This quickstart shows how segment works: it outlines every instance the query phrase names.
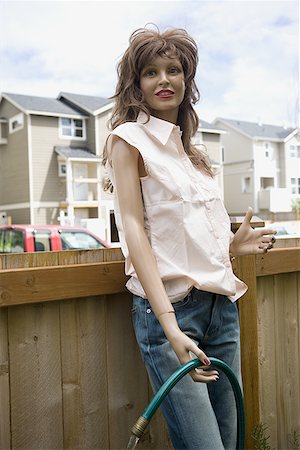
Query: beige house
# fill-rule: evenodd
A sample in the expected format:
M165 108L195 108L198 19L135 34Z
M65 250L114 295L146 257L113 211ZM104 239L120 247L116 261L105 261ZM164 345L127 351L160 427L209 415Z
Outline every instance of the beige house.
M0 100L0 219L11 217L12 223L47 224L56 223L76 225L83 225L110 243L118 239L115 232L112 195L102 189L103 172L102 159L103 147L108 134L107 122L112 108L112 102L105 98L61 92L56 99L8 93L2 93ZM201 125L194 139L195 146L204 144L213 163L221 189L223 185L222 158L220 137L223 131L201 120Z
M224 176L224 199L228 212L233 215L243 215L248 206L252 206L256 214L267 219L275 213L281 214L282 217L287 217L292 209L292 201L300 197L300 133L298 128L286 128L278 126L234 120L223 118L216 118L213 124L227 131L222 136Z

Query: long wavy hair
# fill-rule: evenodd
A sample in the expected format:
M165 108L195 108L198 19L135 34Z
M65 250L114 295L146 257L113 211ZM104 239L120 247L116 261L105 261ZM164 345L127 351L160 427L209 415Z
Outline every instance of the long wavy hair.
M163 32L147 28L140 28L133 32L129 40L129 45L117 67L118 80L115 93L111 98L115 101L109 124L110 129L114 129L119 125L129 121L136 121L139 112L144 111L150 120L150 110L144 99L143 93L140 88L140 75L143 68L158 56L165 57L174 57L178 58L183 68L186 88L184 98L179 107L177 123L180 127L182 132L182 140L184 149L191 161L196 167L204 169L209 175L214 176L207 153L196 148L191 144L191 139L195 134L199 125L199 120L193 106L201 98L194 80L198 61L198 50L196 42L184 29L178 28L169 29ZM107 160L107 148L105 144L103 156L103 165Z

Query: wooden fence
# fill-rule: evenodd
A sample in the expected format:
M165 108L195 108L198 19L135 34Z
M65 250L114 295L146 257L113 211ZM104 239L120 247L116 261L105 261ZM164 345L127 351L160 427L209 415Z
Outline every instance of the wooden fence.
M0 450L125 449L130 429L149 401L152 395L132 330L130 308L130 296L125 290L124 263L119 249L90 251L60 252L0 256ZM299 353L300 343L299 325L300 319L300 247L274 249L268 255L237 258L234 262L234 270L249 286L248 292L239 303L242 337L242 361L247 420L247 449L255 448L251 436L255 426L260 422L267 423L272 446L278 449L289 449L288 435L294 431L300 433L300 357ZM172 449L167 432L160 415L156 413L138 448L143 449Z

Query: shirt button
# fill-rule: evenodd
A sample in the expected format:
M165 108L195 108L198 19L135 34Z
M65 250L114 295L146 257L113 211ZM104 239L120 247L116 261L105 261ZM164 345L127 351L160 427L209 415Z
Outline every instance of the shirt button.
M146 313L149 314L152 312L150 308L147 308Z

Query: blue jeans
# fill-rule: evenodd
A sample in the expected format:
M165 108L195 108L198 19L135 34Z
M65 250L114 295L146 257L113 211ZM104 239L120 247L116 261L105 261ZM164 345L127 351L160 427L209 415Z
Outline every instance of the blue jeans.
M171 391L161 405L162 411L168 425L170 436L175 450L236 450L236 433L237 423L235 401L231 386L226 376L220 371L218 381L207 384L194 382L189 375L184 376ZM239 323L237 306L224 296L193 289L183 300L173 304L180 329L198 344L202 350L209 356L219 358L228 364L241 382L240 365L240 352ZM174 371L180 367L180 363L152 310L148 301L138 296L134 296L132 309L133 321L136 336L149 376L154 391L156 392L159 388Z

